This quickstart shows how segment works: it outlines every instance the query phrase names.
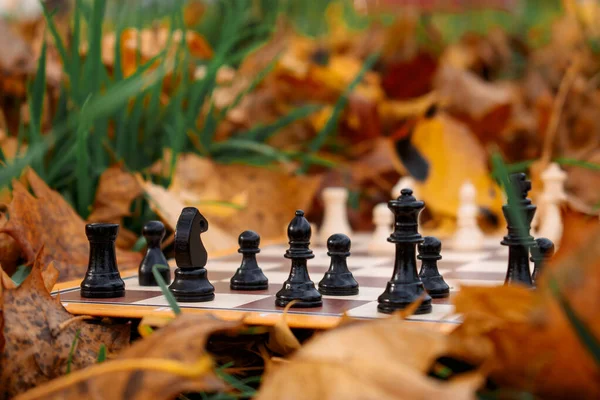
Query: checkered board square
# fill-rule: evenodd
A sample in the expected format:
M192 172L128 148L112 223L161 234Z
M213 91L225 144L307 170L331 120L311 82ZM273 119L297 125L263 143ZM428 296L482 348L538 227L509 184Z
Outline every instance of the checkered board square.
M215 299L209 302L193 303L179 303L182 309L213 311L225 311L233 313L251 313L260 324L261 319L280 315L284 309L275 305L275 296L289 275L290 261L282 257L288 246L282 244L266 246L257 256L258 261L269 281L269 289L259 291L231 291L229 281L240 264L241 256L237 254L211 259L210 254L207 266L209 280L215 287ZM311 328L311 318L326 316L339 318L345 313L351 317L367 319L381 318L388 316L377 311L377 298L384 290L393 272L394 255L370 255L367 250L370 234L355 234L352 239L352 254L348 259L348 264L360 286L358 295L348 296L323 296L323 307L306 309L292 308L288 316L303 315L302 326ZM460 316L454 313L452 298L461 285L502 285L506 274L508 249L500 245L500 238L487 238L483 249L471 252L459 252L444 243L442 251L442 260L438 261L439 270L451 288L450 298L432 300L434 310L430 314L410 316L409 320L456 324L460 321ZM78 287L60 290L61 301L67 306L86 304L85 313L94 315L95 307L114 307L113 315L119 315L118 306L136 306L135 310L160 311L168 310L168 303L158 287L143 287L139 285L137 274L124 278L126 289L125 297L110 299L86 299L81 297ZM309 273L316 286L329 267L330 260L325 247L317 244L313 249L316 257L308 261ZM170 267L175 268L174 261Z

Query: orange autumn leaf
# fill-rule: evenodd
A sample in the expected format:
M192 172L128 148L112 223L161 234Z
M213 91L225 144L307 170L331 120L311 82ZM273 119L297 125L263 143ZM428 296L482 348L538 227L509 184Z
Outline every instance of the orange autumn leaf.
M86 271L89 257L89 243L85 234L85 222L58 193L52 190L37 176L33 170L29 169L24 174L33 192L33 196L20 181L13 181L13 199L8 208L9 221L0 231L9 235L17 242L27 262L32 263L35 259L37 253L44 247L42 262L45 265L53 261L60 272L60 282L75 279L82 279ZM141 259L141 254L117 249L117 260L121 269L137 267Z
M600 367L584 344L548 286L549 279L555 279L560 289L577 316L596 338L600 338L600 329L597 294L600 289L600 230L596 229L588 232L588 241L580 241L580 247L545 269L535 292L523 287L463 287L455 298L456 310L464 316L464 323L451 334L451 354L481 365L495 382L503 387L526 391L546 399L576 398L581 399L596 399L600 397Z

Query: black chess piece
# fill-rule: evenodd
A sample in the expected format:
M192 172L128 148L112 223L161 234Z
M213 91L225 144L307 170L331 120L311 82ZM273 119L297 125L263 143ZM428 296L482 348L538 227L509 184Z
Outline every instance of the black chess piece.
M349 270L347 264L347 259L350 255L351 241L349 237L343 234L334 234L328 238L327 245L328 251L327 255L331 257L331 261L329 269L325 274L323 278L319 283L319 292L324 295L344 296L349 295L356 295L359 291L359 286L353 275Z
M508 224L508 234L503 239L501 244L509 247L509 257L505 284L518 284L531 287L532 283L529 261L529 250L531 246L535 245L535 242L530 234L531 224L537 207L527 197L528 193L531 189L531 182L527 180L525 173L516 173L510 175L510 183L517 195L516 199L509 198L508 203L502 207L504 215ZM519 226L518 214L520 215L523 226Z
M212 301L214 298L214 288L207 278L207 271L204 267L207 262L208 254L202 242L200 235L208 230L208 222L200 212L194 207L187 207L182 210L176 226L175 239L175 256L177 267L174 279L169 288L178 302L199 302Z
M89 298L115 298L125 296L125 286L124 282L121 278L118 268L116 259L115 242L119 228L119 224L99 223L86 224L85 231L90 244L89 260L87 272L80 286L81 288L80 293L82 297Z
M555 251L555 247L553 242L546 238L539 238L535 240L536 245L531 248L531 256L530 260L534 263L534 269L532 275L532 282L534 286L537 286L537 281L542 270L544 265L553 257Z
M391 313L397 310L404 309L422 297L423 299L415 314L424 314L432 312L431 296L427 294L424 285L417 273L416 250L416 245L424 241L418 230L418 217L421 211L425 206L424 202L416 200L411 189L404 188L398 199L389 201L388 206L394 214L395 218L394 231L388 239L388 241L395 244L396 249L394 269L392 278L387 284L385 291L378 298L378 311L385 313Z
M171 272L167 261L160 247L162 241L165 235L165 227L163 223L159 221L149 221L144 227L142 233L146 240L147 244L147 251L145 256L141 262L139 267L138 280L140 286L159 286L152 271L153 265L161 265L167 267L159 269L161 275L165 282L165 283L169 284L171 280Z
M276 305L280 307L284 307L292 301L296 300L292 307L306 308L322 306L322 297L320 292L316 289L314 284L310 278L307 267L307 260L314 258L313 252L309 248L312 230L310 224L306 219L302 210L298 210L288 227L289 248L284 255L285 258L291 259L291 270L288 279L284 282L283 287L276 295Z
M256 256L260 251L259 247L260 243L260 236L254 231L248 230L241 233L238 239L239 247L238 252L242 254L242 260L241 265L237 270L235 274L230 281L230 288L233 290L264 290L268 289L268 280L257 263Z
M426 236L422 243L418 244L418 250L419 254L417 258L423 261L419 275L428 294L433 298L441 298L448 297L450 292L449 285L445 282L443 277L439 272L437 264L438 260L442 259L441 252L442 244L440 240L434 237Z

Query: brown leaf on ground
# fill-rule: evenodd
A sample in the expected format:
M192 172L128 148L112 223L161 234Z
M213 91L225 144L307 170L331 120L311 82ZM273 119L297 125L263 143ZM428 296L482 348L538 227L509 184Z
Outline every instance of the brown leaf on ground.
M121 223L123 217L130 216L130 208L132 201L142 194L142 189L133 174L126 171L119 165L114 165L105 170L100 177L91 214L90 214L87 221L94 222Z
M211 367L210 360L205 351L205 346L210 335L217 333L234 332L242 326L239 322L227 322L208 316L180 315L165 327L156 331L149 336L135 343L131 347L120 354L116 359L91 368L88 372L99 371L86 379L80 380L76 373L59 379L22 396L22 400L48 398L75 399L87 398L92 392L96 398L116 400L122 399L133 400L150 398L159 400L175 399L180 393L222 391L227 389L225 383L215 375ZM103 368L107 369L115 364L144 359L152 359L153 363L147 363L143 369L138 365L119 370L102 373ZM184 371L166 370L157 370L162 365L160 360L172 363L176 361L182 364ZM198 374L191 373L197 369Z
M37 176L33 170L28 169L25 174L34 194L30 194L21 182L13 181L13 199L9 207L9 221L0 231L8 234L16 240L27 262L31 263L41 248L45 246L44 256L42 264L46 265L54 260L60 272L60 282L75 279L82 279L86 271L89 258L89 243L85 234L85 223L64 199L56 192L52 190ZM141 254L117 249L117 260L121 269L137 267L141 259Z
M140 178L141 185L146 194L150 207L171 230L175 230L177 222L182 211L187 205L182 201L178 195L167 190L162 187L151 182L145 182ZM202 241L208 253L233 250L237 244L237 236L226 232L211 220L209 223L209 227L208 231L202 234ZM206 219L210 217L205 215ZM202 212L202 208L198 209Z
M18 261L21 256L21 250L17 242L9 235L5 233L0 233L0 264L5 272L10 276L15 272L18 265ZM0 230L8 223L6 216L3 212L0 216Z
M218 165L207 159L191 154L183 154L178 157L175 174L169 192L175 193L183 203L189 206L196 206L202 213L204 208L212 211L212 221L218 226L236 237L241 232L248 229L255 229L264 240L278 239L282 237L286 227L297 209L304 209L307 213L321 180L321 176L297 176L284 172L251 166L233 165ZM222 211L218 213L215 205Z
M417 328L398 318L387 319L346 325L319 335L308 342L290 358L288 363L273 366L266 376L257 397L258 400L279 398L308 400L313 399L427 399L431 398L476 399L475 391L484 381L477 373L445 382L426 377L432 362L447 351L447 337L442 333Z
M578 247L549 266L544 272L535 293L523 287L494 287L462 288L455 299L457 312L462 313L465 319L463 324L450 335L450 353L480 365L496 383L506 388L525 390L542 398L555 399L596 399L600 397L600 368L575 331L548 285L549 278L556 279L561 292L566 298L577 316L587 327L596 338L600 337L600 328L597 296L589 295L600 291L599 261L600 257L600 232L597 228L586 233L587 240L580 241Z
M16 75L27 75L31 73L35 70L35 61L33 52L25 40L11 28L8 22L3 19L0 23L0 45L3 50L0 60L0 70L5 76Z
M86 322L78 317L74 317L64 309L58 298L52 298L46 288L51 284L52 276L42 271L40 264L36 263L27 279L15 290L5 286L2 295L2 311L0 323L5 344L0 357L0 398L12 398L16 395L36 386L65 374L71 346L78 330L79 337L71 362L71 369L75 371L86 367L95 363L101 343L105 345L109 353L120 351L129 344L130 324L112 326ZM53 267L47 266L46 271Z

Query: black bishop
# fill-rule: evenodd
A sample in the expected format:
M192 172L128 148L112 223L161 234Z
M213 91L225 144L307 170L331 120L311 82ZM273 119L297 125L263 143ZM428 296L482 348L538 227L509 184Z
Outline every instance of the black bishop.
M301 307L305 308L322 306L322 297L320 292L316 289L314 284L310 278L307 267L307 260L314 258L314 254L309 248L312 233L310 223L305 219L303 210L298 210L289 225L287 230L289 242L289 248L283 256L291 260L291 270L288 279L284 282L283 287L276 295L276 305L280 307L284 307L292 301L297 300L292 307Z

